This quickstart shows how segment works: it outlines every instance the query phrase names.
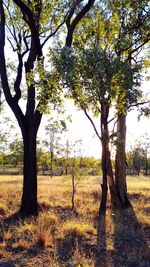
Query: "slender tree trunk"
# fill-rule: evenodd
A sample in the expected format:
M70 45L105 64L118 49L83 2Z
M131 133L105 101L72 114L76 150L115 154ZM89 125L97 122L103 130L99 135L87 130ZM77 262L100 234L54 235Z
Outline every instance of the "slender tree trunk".
M121 112L118 116L117 128L118 140L116 150L115 169L115 185L121 204L122 208L126 208L130 206L131 205L128 199L127 193L126 176L126 155L125 151L126 141L126 115L122 113Z
M107 183L107 179L108 169L107 158L109 150L109 142L108 127L108 123L109 107L110 106L103 102L101 104L101 135L102 153L102 186L101 184L102 190L102 196L99 210L99 214L105 214L106 211L107 195L108 188Z
M75 199L75 180L74 182L75 178L73 174L72 176L72 197L71 202L72 200L72 205L71 210L73 211L75 208L74 197Z
M146 151L145 164L145 174L147 177L148 173L148 158L147 153L147 149L146 147Z
M23 179L23 186L22 201L21 205L20 212L23 215L29 216L30 215L36 215L38 211L37 196L37 169L36 150L36 134L33 127L29 127L31 128L24 130L23 136L24 154L24 160Z
M102 196L99 210L99 214L105 214L106 210L107 196L107 189L108 191L107 182L107 142L105 136L103 140L102 138L102 185L101 183L102 191Z
M74 202L75 198L75 157L73 158L72 171L72 199L71 197L72 205L71 210L73 211L75 208L75 200Z

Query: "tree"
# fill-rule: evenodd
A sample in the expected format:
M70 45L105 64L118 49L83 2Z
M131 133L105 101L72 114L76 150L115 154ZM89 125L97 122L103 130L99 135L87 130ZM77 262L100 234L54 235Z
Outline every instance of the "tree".
M141 65L141 54L139 55L142 49L146 46L150 39L149 28L149 20L150 10L148 1L138 1L138 3L131 1L108 1L105 6L105 8L101 11L104 15L102 20L98 20L98 22L94 29L95 33L94 38L96 35L95 43L102 43L102 47L107 51L115 51L116 56L123 62L129 65L131 69L137 68L139 61ZM126 157L125 153L126 141L126 115L131 106L135 104L136 105L140 96L140 91L136 90L134 84L130 87L128 83L121 86L117 93L117 99L116 103L117 111L116 118L117 116L117 140L116 144L115 177L115 187L121 203L121 207L126 207L131 206L127 196L126 175ZM130 71L131 80L135 85L135 78ZM137 74L136 76L137 82L137 87L140 80ZM97 28L100 27L102 31L97 33Z
M10 143L12 142L12 138L11 136L12 130L15 134L15 128L10 118L6 116L5 112L3 110L3 118L1 118L0 125L0 151L6 153L6 152L8 153Z
M94 4L94 0L90 0L85 4L80 3L81 1L54 1L44 1L36 0L32 1L15 0L11 1L0 1L0 69L1 81L5 99L13 112L18 122L22 134L24 154L23 183L23 191L20 212L21 214L28 215L37 214L38 209L37 200L37 171L36 148L36 137L45 107L49 101L55 105L61 102L59 82L57 77L53 75L53 70L50 72L47 71L45 66L44 47L46 43L56 35L62 25L66 22L68 31L66 36L66 40L69 40L69 46L71 45L73 38L73 33L77 25L84 16ZM10 45L15 54L15 73L10 82L8 78L8 66L6 62L5 46L6 40L9 40ZM21 109L20 100L26 98L26 108L25 112Z
M138 177L139 176L141 168L141 159L138 154L135 153L133 159L133 167L137 173Z
M134 70L124 63L119 60L113 53L107 52L98 47L94 47L93 49L68 49L63 50L61 56L56 56L54 59L56 65L59 72L62 76L62 82L71 90L68 92L75 100L75 102L80 109L82 109L94 128L96 134L102 145L102 170L103 174L102 193L102 199L100 208L100 212L104 212L106 207L107 191L107 176L109 176L109 181L111 193L113 196L112 200L114 205L119 205L119 199L117 202L117 194L115 193L113 175L110 156L109 144L111 136L109 125L111 121L109 113L112 105L116 98L116 95L122 85L126 88L133 87L133 82L132 75L134 75ZM99 131L94 122L92 115L99 117L100 124ZM92 110L92 114L88 112Z
M109 176L110 191L113 196L114 206L126 207L130 204L127 197L126 179L125 156L126 127L125 125L127 108L132 104L137 102L141 96L141 92L137 88L140 83L140 77L139 72L140 68L140 64L131 64L131 60L135 60L140 48L146 44L150 38L148 31L148 18L149 10L147 1L144 7L141 1L138 4L124 1L108 1L104 6L97 0L97 4L89 16L86 20L86 25L83 19L78 30L81 34L76 39L75 48L70 50L66 49L62 51L61 57L54 56L55 65L63 78L63 85L70 88L70 96L75 99L75 103L83 111L90 121L98 137L102 144L102 166L103 174L102 197L100 211L105 213L107 194L107 177ZM110 137L115 134L110 134L108 125L116 118L117 129L116 134L117 138L115 181L114 180L111 164L109 146ZM89 111L90 109L94 116L100 115L100 126L101 132L98 131ZM109 118L109 111L114 102L116 110L114 118Z
M68 147L72 154L72 156L70 155L68 167L70 175L71 175L72 187L72 192L71 201L72 205L71 210L74 211L75 209L75 196L77 187L80 182L82 177L85 175L87 175L88 169L89 168L83 168L84 160L83 156L82 155L81 147L82 141L80 140L76 140L75 143L74 143L70 145L68 141Z
M145 175L148 175L148 169L149 167L148 160L150 152L150 139L148 134L146 133L138 139L133 147L131 147L130 152L133 168L137 173L139 176L140 171L143 170L144 170ZM128 153L129 155L129 152Z
M125 1L121 1L120 6L115 0L113 5L110 4L110 8L113 13L118 16L121 26L119 31L118 40L115 45L116 54L129 64L131 66L135 66L141 61L141 57L138 56L141 51L150 40L149 29L149 19L148 19L150 12L148 1L138 1L138 3L129 2ZM115 184L123 207L131 206L127 196L126 175L126 153L125 149L126 145L126 116L128 111L133 103L137 105L137 98L134 99L134 93L128 96L125 91L123 87L122 88L121 102L123 103L122 108L117 115L117 127L118 141L116 145L115 175ZM120 104L120 96L118 95L118 100Z
M17 139L18 140L14 140L11 144L10 142L10 152L12 160L16 167L20 162L22 165L23 159L23 146L22 141Z

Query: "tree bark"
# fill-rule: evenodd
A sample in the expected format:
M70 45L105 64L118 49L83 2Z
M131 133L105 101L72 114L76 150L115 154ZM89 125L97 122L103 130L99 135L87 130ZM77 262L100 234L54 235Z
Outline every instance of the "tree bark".
M101 135L102 153L102 183L101 188L102 186L102 196L99 210L99 214L105 214L106 211L107 195L108 188L107 183L107 179L108 169L107 158L109 150L109 143L108 126L108 121L109 109L109 105L108 105L103 101L101 104Z
M20 212L23 215L36 215L38 211L37 198L37 169L36 150L36 134L33 127L29 127L29 129L25 129L23 133L24 156L24 161L23 180L23 186L22 201L21 205Z
M105 136L103 140L102 138L102 185L101 183L102 191L102 196L99 210L99 214L105 214L106 210L107 196L107 189L108 191L107 182L107 142L105 138Z
M72 199L71 197L72 205L71 210L73 211L75 208L75 155L73 159L72 170L72 174L71 172L72 178Z
M117 191L115 185L114 178L111 161L110 155L109 144L109 134L108 123L109 109L109 105L110 104L102 102L104 103L101 103L101 134L102 154L102 171L103 175L102 180L103 178L102 185L102 197L99 212L100 214L104 214L106 210L107 196L107 192L108 188L107 184L109 184L110 193L111 197L111 203L114 209L115 208L120 208L121 206Z
M125 150L126 142L126 115L122 113L121 112L118 116L117 128L118 140L116 148L115 168L115 184L116 190L118 194L121 203L121 207L124 208L126 208L130 206L131 205L129 200L128 199L127 193L126 174L126 154Z
M110 153L109 151L107 156L108 172L108 181L110 193L111 199L111 204L114 209L120 209L121 207L120 199L119 198L115 185L114 176L112 166L110 155Z

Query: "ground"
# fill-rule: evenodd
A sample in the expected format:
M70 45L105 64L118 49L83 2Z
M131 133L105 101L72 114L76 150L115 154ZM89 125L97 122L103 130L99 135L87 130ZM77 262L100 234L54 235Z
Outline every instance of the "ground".
M71 179L68 177L55 177L51 178L47 176L38 178L39 184L38 200L39 202L39 216L25 219L19 217L17 213L19 209L21 198L22 180L22 176L0 176L0 267L26 267L30 266L45 267L54 267L58 266L75 267L139 267L150 267L150 261L150 177L139 176L139 177L127 177L129 196L134 209L125 210L121 212L111 210L110 203L109 199L108 201L106 217L98 217L98 212L100 200L100 177L85 177L78 185L75 200L75 211L71 211Z

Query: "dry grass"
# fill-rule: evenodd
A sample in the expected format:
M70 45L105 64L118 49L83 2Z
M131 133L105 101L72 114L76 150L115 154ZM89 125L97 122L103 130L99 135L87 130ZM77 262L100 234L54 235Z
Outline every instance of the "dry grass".
M150 178L140 177L128 177L128 187L129 195L135 210L113 211L110 208L110 203L108 202L107 212L105 217L98 218L98 211L100 199L99 177L90 177L86 178L79 184L75 198L76 211L71 211L71 185L69 177L39 177L39 190L38 195L40 207L39 216L23 219L14 214L19 210L21 195L21 188L22 178L18 176L6 176L0 178L0 266L21 267L35 266L44 267L56 267L60 266L73 267L105 267L150 267L150 252L149 254L150 237Z

